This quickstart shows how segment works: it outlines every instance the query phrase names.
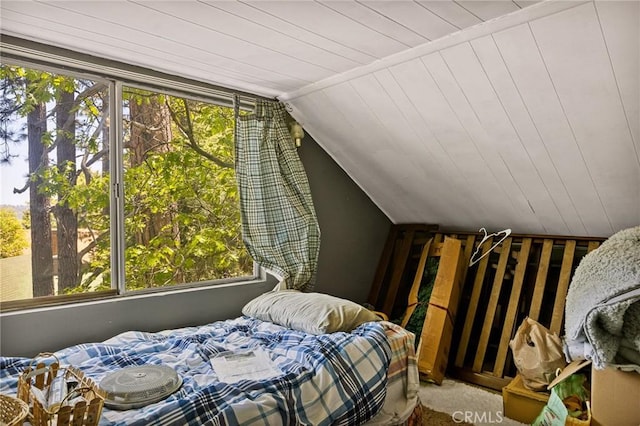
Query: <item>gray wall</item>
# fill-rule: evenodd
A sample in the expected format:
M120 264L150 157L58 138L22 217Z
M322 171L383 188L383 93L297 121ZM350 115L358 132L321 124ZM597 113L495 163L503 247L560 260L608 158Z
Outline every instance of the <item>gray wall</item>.
M361 303L367 301L368 294L379 259L391 225L390 221L369 198L316 142L309 136L305 136L298 151L308 176L315 207L321 231L321 246L315 291L331 294Z
M43 308L0 314L0 356L33 356L42 351L54 351L73 344L100 341L126 330L158 331L164 329L200 324L238 316L243 305L253 298L273 288L276 282L271 276L249 284L238 283L210 288L195 288L173 292L120 297L113 299L62 306ZM319 146L307 135L299 152L308 175L321 230L321 250L315 291L326 293L360 302L365 302L390 225L390 221Z

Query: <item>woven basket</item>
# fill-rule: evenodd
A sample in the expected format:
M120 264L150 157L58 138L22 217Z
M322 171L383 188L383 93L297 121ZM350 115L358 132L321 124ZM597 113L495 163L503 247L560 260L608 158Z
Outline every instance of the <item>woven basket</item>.
M21 426L23 423L29 412L28 405L20 399L3 394L0 394L0 423L10 426Z
M80 371L70 366L61 369L57 357L51 353L40 353L18 378L18 398L27 403L30 408L27 421L33 426L97 426L101 417L104 401L104 392L97 388L94 382ZM64 397L63 403L70 398L77 397L73 406L65 404L52 408L43 405L34 393L36 388L47 393L53 381L61 375L77 383L77 388ZM46 363L42 362L35 363L42 358L54 358L55 362Z

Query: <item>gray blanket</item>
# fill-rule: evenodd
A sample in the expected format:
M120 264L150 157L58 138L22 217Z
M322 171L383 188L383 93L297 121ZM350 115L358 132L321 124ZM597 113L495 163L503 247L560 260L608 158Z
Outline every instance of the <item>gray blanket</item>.
M608 365L612 365L640 371L640 226L618 231L604 242L600 247L583 257L574 274L567 293L565 309L565 332L566 348L575 349L583 346L584 358L591 358L596 369L603 369ZM570 358L575 358L576 353L566 354Z

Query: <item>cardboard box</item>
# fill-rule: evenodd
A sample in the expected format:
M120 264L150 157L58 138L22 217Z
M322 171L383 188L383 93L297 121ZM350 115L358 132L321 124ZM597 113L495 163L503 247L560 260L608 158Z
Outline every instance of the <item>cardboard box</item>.
M462 268L465 266L463 260L461 241L454 238L445 237L440 254L440 259L437 272L429 301L429 305L434 305L447 310L453 323L456 316L463 284L462 279Z
M440 257L437 271L418 343L417 353L418 357L418 368L421 378L441 385L444 378L450 350L453 331L453 325L459 301L462 285L463 258L462 254L461 241L453 238L445 237L443 243L434 245L432 255ZM416 294L422 282L422 270L414 282L412 292ZM424 247L421 262L426 261L427 246Z
M640 426L640 374L635 372L625 372L609 367L603 370L592 369L591 398L592 424L598 426Z
M441 384L444 378L451 344L453 329L453 324L447 310L434 305L429 304L426 314L425 320L420 339L417 353L419 354L418 361L418 368L421 378Z
M503 414L507 417L523 423L530 424L534 421L546 405L549 398L549 392L537 392L527 389L523 384L521 376L518 374L509 384L502 389L503 401Z

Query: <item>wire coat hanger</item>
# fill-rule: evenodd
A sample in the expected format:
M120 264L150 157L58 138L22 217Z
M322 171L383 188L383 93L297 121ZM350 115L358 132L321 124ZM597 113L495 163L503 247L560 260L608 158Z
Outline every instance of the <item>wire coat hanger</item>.
M471 256L469 266L473 265L489 254L492 250L504 241L511 233L511 229L509 228L488 235L486 230L483 226L479 231L484 233L484 236L478 245L475 251ZM489 239L495 236L499 236L503 233L505 235L492 245L487 251L483 253L477 258L475 257L481 252L481 248L484 243Z

